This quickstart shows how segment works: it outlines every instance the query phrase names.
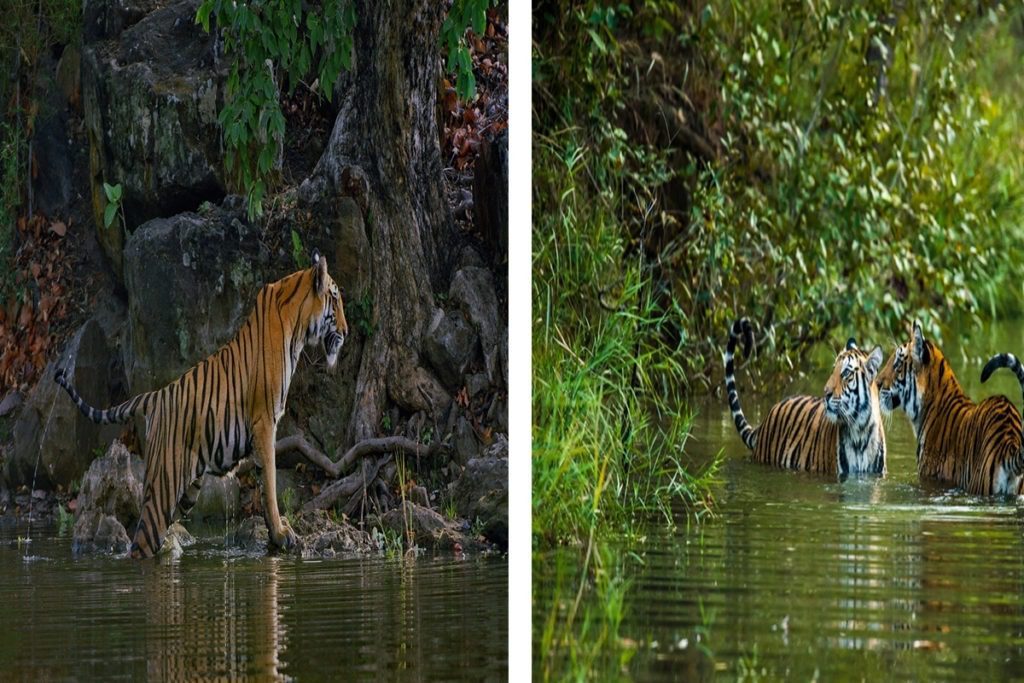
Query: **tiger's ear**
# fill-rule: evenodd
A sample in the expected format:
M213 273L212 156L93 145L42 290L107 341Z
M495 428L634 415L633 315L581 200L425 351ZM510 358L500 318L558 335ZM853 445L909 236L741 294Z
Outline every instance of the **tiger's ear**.
M321 254L317 248L313 248L311 253L310 258L312 265L316 266L321 258Z
M923 364L927 363L925 344L925 340L921 326L919 321L915 320L912 327L911 340L912 353L914 362L918 364Z
M858 348L857 344L854 337L850 337L846 343L846 350L854 350Z
M315 270L314 279L314 284L317 294L322 297L326 295L327 287L327 265L326 258L320 255L318 251L314 249L313 256L313 261Z
M866 368L869 375L869 379L873 379L877 374L883 362L884 358L883 352L880 346L876 346L871 352L866 362Z

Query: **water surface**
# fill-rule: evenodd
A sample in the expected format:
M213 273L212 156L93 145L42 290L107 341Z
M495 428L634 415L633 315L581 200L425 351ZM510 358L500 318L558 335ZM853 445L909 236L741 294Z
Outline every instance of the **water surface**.
M244 680L504 680L507 676L507 560L500 557L437 558L367 557L313 561L288 557L250 556L223 549L223 543L207 540L187 549L179 560L133 560L105 557L72 557L69 534L61 535L57 528L33 526L31 544L18 548L17 539L30 533L24 525L0 527L0 671L4 680Z
M637 645L637 653L625 666L613 661L605 675L650 680L693 680L750 675L799 680L899 679L960 680L1024 679L1024 499L975 497L917 480L914 436L903 413L894 414L888 425L888 475L838 479L772 469L749 461L723 398L709 398L694 406L700 411L684 453L694 462L707 461L721 450L725 458L715 490L715 516L701 525L688 525L681 509L676 530L654 521L646 530L646 541L622 542L619 552L637 554L639 561L625 562L629 585L620 639ZM979 372L990 354L1001 351L1024 352L1024 326L1014 322L982 330L973 341L944 348L967 392L974 398L1005 392L1020 407L1022 392L1010 372L1003 371L981 386ZM790 393L822 393L827 368L778 388L775 396L752 395L744 371L737 372L743 410L755 426L774 401ZM558 562L580 563L576 550L562 550L534 565L536 585L535 619L545 617L554 592L551 567ZM892 341L882 346L888 358Z

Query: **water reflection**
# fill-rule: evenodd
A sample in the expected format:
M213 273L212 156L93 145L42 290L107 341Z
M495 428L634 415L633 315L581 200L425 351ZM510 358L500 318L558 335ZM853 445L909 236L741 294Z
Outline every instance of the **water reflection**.
M34 531L31 562L8 544L25 530L0 526L0 680L346 680L350 678L497 681L507 678L508 644L507 559L502 557L436 558L355 557L316 561L288 557L246 556L223 548L221 539L202 541L174 562L134 562L116 558L72 557L69 536L58 537L54 529Z
M251 572L251 566L241 570L237 562L223 561L219 576L210 581L187 581L179 562L145 563L140 567L146 613L146 626L149 636L145 640L146 668L148 680L181 681L201 679L242 680L252 678L274 681L287 680L281 671L281 658L287 642L287 629L280 618L278 601L279 559L269 557L258 581L239 576L240 571Z

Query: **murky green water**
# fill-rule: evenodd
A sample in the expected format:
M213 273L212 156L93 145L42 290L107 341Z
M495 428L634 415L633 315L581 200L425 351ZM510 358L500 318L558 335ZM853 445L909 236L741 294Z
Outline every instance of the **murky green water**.
M723 399L710 399L695 406L701 412L685 452L700 462L724 448L725 460L715 492L715 517L697 529L686 529L685 518L674 532L652 523L645 542L624 543L618 550L636 553L641 561L624 561L629 587L619 638L639 644L635 656L625 665L613 662L606 674L646 680L693 680L748 675L799 680L920 679L987 680L1024 679L1024 500L980 498L918 482L915 465L915 438L904 415L894 415L888 427L889 475L840 481L806 474L779 471L749 462ZM1004 392L1020 406L1021 391L1010 372L981 386L978 374L991 352L1024 352L1024 324L1004 324L980 332L962 345L974 354L966 358L957 344L944 344L955 371L973 398ZM742 370L738 379L744 411L755 425L773 401L787 393L821 393L828 370L820 370L769 397L751 395ZM580 564L571 549L534 564L536 591L535 619L548 615L555 562ZM891 341L882 345L888 357Z
M72 558L69 535L59 536L55 528L33 528L30 547L17 547L16 539L27 534L26 526L0 528L0 677L4 680L350 680L504 680L507 676L507 559L499 558L388 559L381 557L312 561L286 557L248 556L228 552L209 540L187 549L178 561L136 561L113 558Z

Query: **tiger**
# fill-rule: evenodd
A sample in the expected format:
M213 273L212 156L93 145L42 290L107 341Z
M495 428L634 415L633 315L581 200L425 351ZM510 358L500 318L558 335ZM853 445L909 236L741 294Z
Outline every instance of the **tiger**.
M277 424L284 412L289 386L304 347L323 342L328 370L333 370L348 332L341 292L327 271L327 260L315 249L311 256L312 266L261 288L254 307L232 340L174 381L160 389L143 393L107 410L97 410L86 403L71 384L62 368L55 373L55 381L64 388L82 413L97 424L124 423L137 416L145 416L145 473L142 511L131 545L132 558L153 557L162 545L173 514L187 515L198 498L203 473L225 476L250 454L262 468L264 518L272 548L293 548L299 540L286 519L280 517L276 497L275 445Z
M733 323L725 354L725 376L728 399L734 423L744 444L751 450L755 461L778 467L830 475L845 475L853 473L886 473L886 442L881 416L878 392L874 379L883 359L882 349L876 346L870 353L861 350L852 337L838 355L822 396L791 396L775 404L757 429L749 424L740 406L734 373L734 353L742 333L744 341L744 357L748 357L754 340L749 319L743 318Z
M935 343L924 337L919 321L913 321L909 339L904 345L898 345L877 378L883 410L887 414L899 409L909 418L917 439L916 457L919 477L949 484L975 495L1011 495L1020 492L1024 462L1022 450L1022 421L1019 411L1006 396L991 396L976 404L963 391L948 361ZM1018 371L1019 363L1011 363L1008 356L999 355L992 358L982 371L983 382L999 367L1011 367Z

